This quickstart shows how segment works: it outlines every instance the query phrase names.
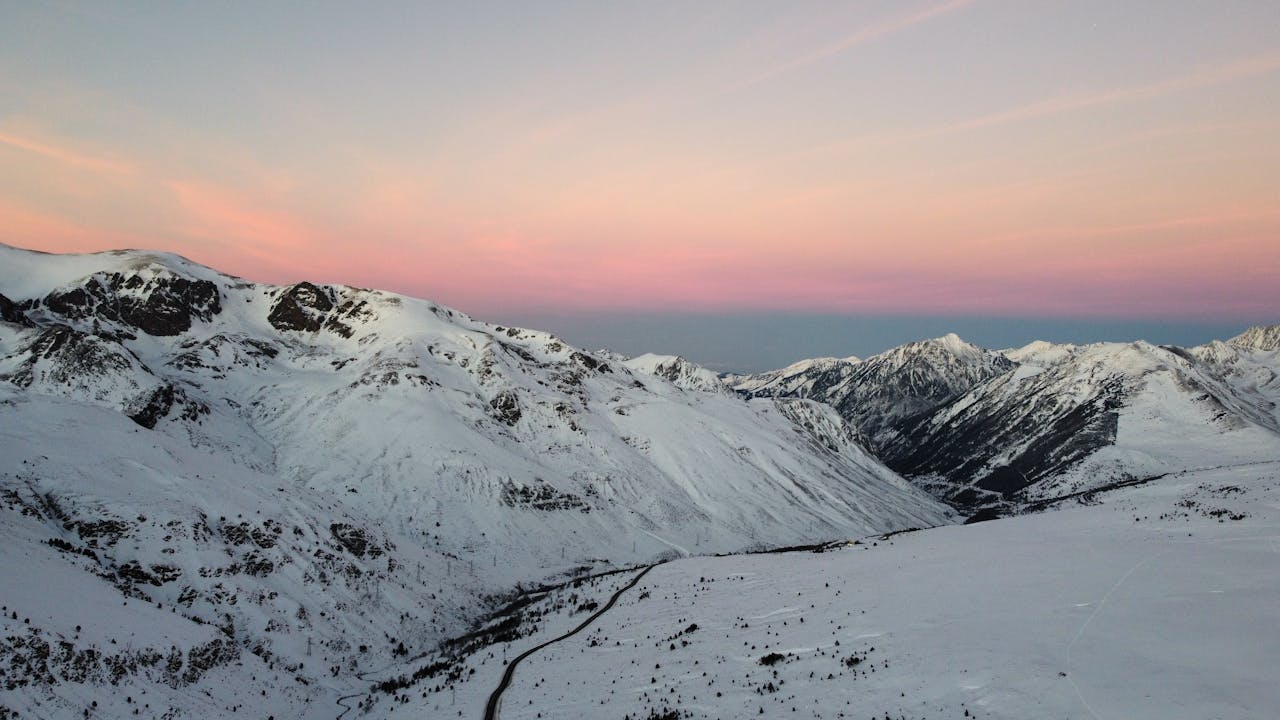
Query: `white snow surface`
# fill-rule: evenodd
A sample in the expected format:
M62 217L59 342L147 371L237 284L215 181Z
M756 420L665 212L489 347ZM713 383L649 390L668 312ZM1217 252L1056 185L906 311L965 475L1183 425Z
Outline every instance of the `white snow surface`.
M1270 717L1280 705L1280 686L1273 680L1280 652L1280 462L1182 473L1106 495L1105 503L976 524L863 539L830 552L681 559L657 567L585 632L540 651L520 665L501 703L502 720L573 717L642 718L672 710L693 718L793 717L808 718L939 718L1108 720L1239 719ZM475 658L476 673L445 692L407 693L406 712L427 717L477 716L500 671L491 659ZM503 647L509 657L543 640L549 633Z
M79 717L92 699L106 717L131 714L138 700L174 717L234 717L247 707L275 717L333 717L337 696L368 688L358 674L401 661L461 632L504 591L592 568L616 567L665 557L794 544L951 522L956 515L877 462L835 412L816 403L742 399L730 393L680 387L706 376L689 364L673 382L569 345L544 332L485 324L433 302L337 285L279 287L245 282L169 254L134 251L52 256L0 245L0 293L20 306L35 327L0 321L0 604L5 605L0 663L5 678L28 678L0 701L23 717ZM148 334L130 307L153 319L190 321L172 334ZM216 303L182 294L210 283ZM272 311L295 309L283 330Z

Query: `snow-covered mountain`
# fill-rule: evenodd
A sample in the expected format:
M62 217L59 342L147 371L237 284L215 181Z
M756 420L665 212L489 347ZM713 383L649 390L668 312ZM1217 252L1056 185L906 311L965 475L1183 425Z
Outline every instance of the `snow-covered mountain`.
M893 467L912 476L936 494L961 507L1006 506L1012 509L1052 497L1189 469L1263 462L1280 457L1280 428L1275 413L1274 359L1243 351L1227 367L1236 369L1234 378L1221 364L1198 359L1215 353L1214 348L1182 349L1137 342L1128 344L1106 343L1076 347L1038 343L1010 354L1021 364L1015 371L983 383L939 411L905 424L900 439L882 449L882 457Z
M829 358L801 361L783 369L752 376L738 376L729 380L730 387L750 397L778 396L811 398L829 404L863 433L875 448L893 440L898 425L905 420L942 406L981 382L1009 371L1015 365L1008 358L964 341L953 333L939 338L904 344L863 360Z
M229 716L248 704L265 715L333 717L335 696L366 685L354 675L432 647L516 585L668 556L800 543L948 522L954 515L864 452L856 434L831 407L807 400L743 399L710 382L714 375L681 359L619 358L583 351L543 332L486 324L434 303L373 290L303 283L281 287L246 282L167 254L132 251L54 256L0 246L0 565L5 567L0 676L13 692L2 705L24 716L77 716L95 700L106 716L129 714L143 702L155 715Z
M800 394L832 404L846 420L863 429L879 458L930 492L964 511L1009 512L1036 508L1045 499L1181 470L1264 461L1280 456L1280 327L1259 327L1226 341L1188 349L1155 346L1144 342L1076 346L1038 342L999 354L973 346L953 336L901 346L858 363L808 361L762 376L732 378L729 384L745 394Z
M1008 354L1020 364L1015 371L987 380L943 408L905 423L898 438L880 448L883 460L962 509L1001 506L1011 510L1049 498L1188 469L1264 461L1280 457L1280 427L1275 414L1275 354L1241 349L1235 341L1186 350L1139 342L1071 346L1037 342Z

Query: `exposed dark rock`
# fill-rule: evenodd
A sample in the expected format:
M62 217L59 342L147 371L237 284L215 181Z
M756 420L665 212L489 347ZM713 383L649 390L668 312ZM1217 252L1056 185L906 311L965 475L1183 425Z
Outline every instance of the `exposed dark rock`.
M279 349L269 341L258 339L235 333L220 333L208 338L184 341L179 347L180 352L165 364L183 370L210 369L220 373L224 373L234 367L250 367L263 368L267 366L269 360L279 355Z
M604 373L611 373L612 371L609 365L590 356L580 352L571 352L569 359L573 362L578 364L590 371Z
M175 387L168 382L155 389L139 409L128 416L140 426L150 429L154 428L160 419L168 415L175 402Z
M377 316L365 300L346 300L331 313L323 324L326 330L344 338L350 338L354 333L354 325L364 324Z
M73 530L92 548L110 547L115 545L126 535L131 531L132 527L126 522L114 519L102 519L98 520L83 520L68 522L63 526L69 530Z
M344 523L335 523L330 526L331 534L341 545L354 555L358 557L363 557L367 554L371 557L378 557L383 553L382 549L372 542L367 532L363 529Z
M29 387L34 380L36 364L42 360L50 362L46 377L53 383L68 384L75 378L100 376L129 370L134 361L128 350L115 342L77 331L67 326L57 325L42 332L27 348L28 357L13 373L0 377L22 387Z
M315 332L323 326L326 314L334 308L333 301L326 292L309 282L303 281L290 287L279 296L268 317L270 324L279 330L292 331Z
M498 393L490 402L494 418L512 427L520 420L522 413L516 394L509 390Z
M590 511L590 507L577 495L560 491L546 483L533 486L519 485L509 482L502 487L501 500L505 505L526 507L540 511L577 510L585 513Z
M89 549L76 546L60 538L51 538L46 540L47 544L60 550L67 553L78 554L98 562L98 555Z
M264 577L269 574L274 570L275 566L273 562L257 551L251 551L244 559L243 572L248 575L258 577Z
M787 656L776 652L772 652L763 656L758 659L759 664L767 666L771 666L785 660Z
M14 303L8 298L0 293L0 320L21 325L30 328L32 324L23 311Z
M217 666L231 663L238 659L240 654L239 648L234 643L220 639L214 639L208 643L192 647L188 652L186 669L181 678L181 684L188 685L197 682L206 672Z
M138 274L102 273L92 276L82 286L51 292L42 302L49 310L70 320L94 320L116 322L154 336L173 336L189 330L194 319L208 320L221 311L221 297L217 285L211 281L190 279L165 271L147 279Z
M974 524L994 520L1003 517L1004 513L1000 508L993 506L983 508L972 515L965 520L964 524Z
M128 582L149 584L157 587L169 582L177 580L182 574L181 570L171 565L157 564L150 566L150 570L144 568L136 561L131 561L117 567L116 572L117 577Z

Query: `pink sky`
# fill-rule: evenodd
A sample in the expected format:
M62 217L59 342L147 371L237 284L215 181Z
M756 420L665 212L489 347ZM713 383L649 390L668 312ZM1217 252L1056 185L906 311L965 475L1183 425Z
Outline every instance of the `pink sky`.
M292 30L288 14L254 19L261 31L229 41L242 20L190 7L130 18L103 11L26 8L0 35L0 94L0 242L52 252L144 247L169 250L248 278L279 282L303 279L380 287L436 299L482 316L518 309L708 311L766 310L1280 320L1280 49L1268 45L1278 12L1267 4L1133 3L1161 11L1137 29L1138 8L1089 3L1015 4L974 1L824 4L788 11L781 5L575 6L525 17L523 35L482 11L406 9L352 20L326 6ZM107 38L86 49L84 39L99 27Z

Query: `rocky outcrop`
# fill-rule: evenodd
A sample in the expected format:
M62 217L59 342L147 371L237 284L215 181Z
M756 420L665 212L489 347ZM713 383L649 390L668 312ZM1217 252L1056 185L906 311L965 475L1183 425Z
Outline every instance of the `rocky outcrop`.
M221 298L217 285L210 281L184 277L168 270L151 270L147 272L125 273L101 273L90 276L80 285L55 290L43 298L41 305L56 315L71 321L93 321L121 326L125 329L135 329L154 336L173 336L188 331L195 320L208 320L221 311Z
M335 306L328 293L313 284L304 281L289 287L281 293L273 306L267 319L275 329L286 331L317 332L323 325L327 314Z

